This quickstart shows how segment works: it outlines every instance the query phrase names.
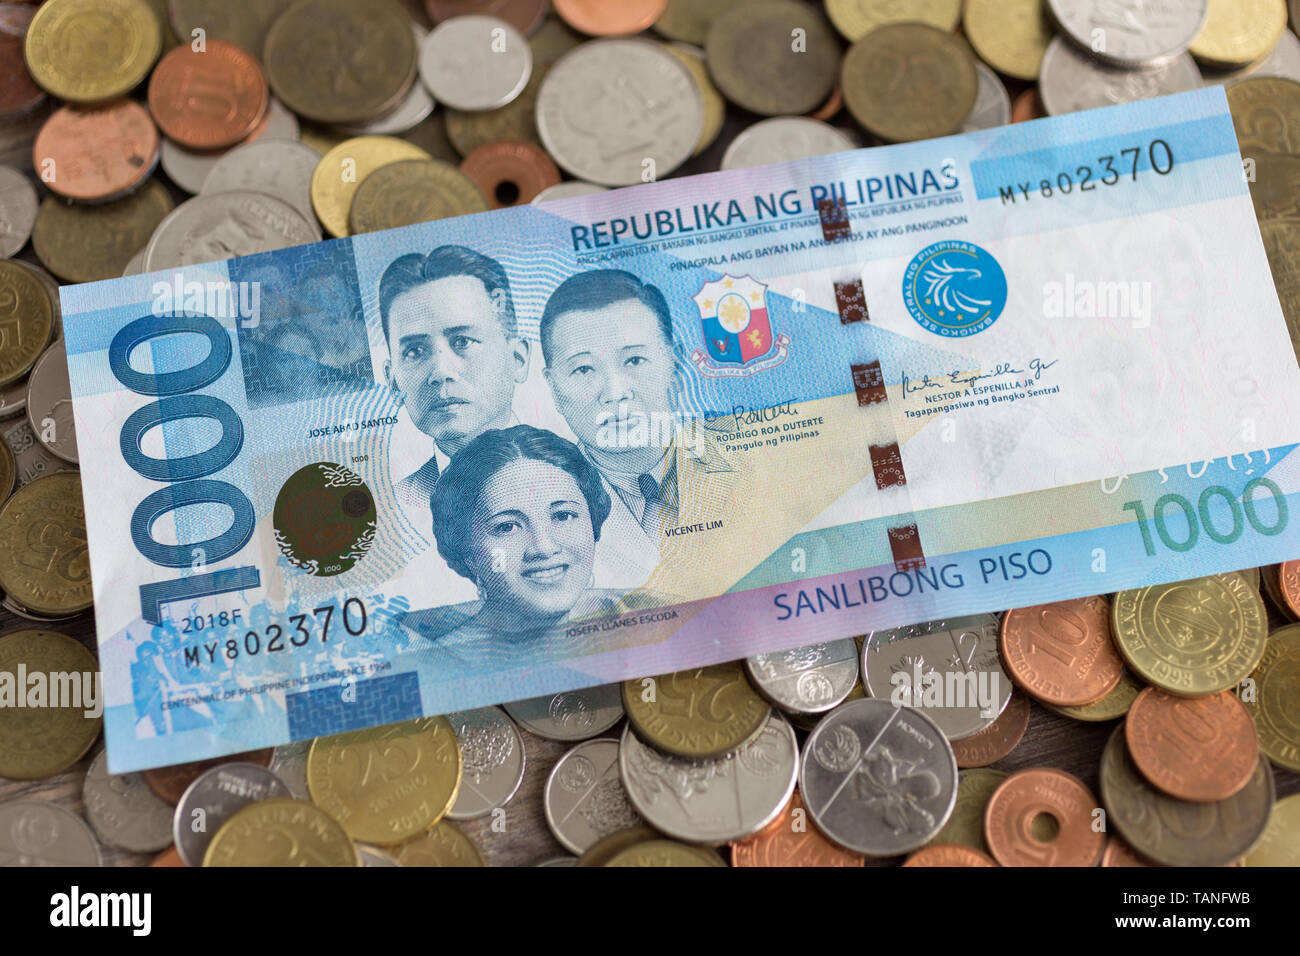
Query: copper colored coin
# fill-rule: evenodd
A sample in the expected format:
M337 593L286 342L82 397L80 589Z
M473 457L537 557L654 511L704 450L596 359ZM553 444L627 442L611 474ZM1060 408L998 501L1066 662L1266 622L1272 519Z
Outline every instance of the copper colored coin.
M1007 706L992 724L972 736L950 742L959 768L984 767L1006 757L1019 743L1027 730L1030 714L1030 700L1026 694L1013 691Z
M33 162L36 172L52 191L69 199L92 202L115 199L131 191L146 180L158 161L160 140L157 129L145 108L133 100L120 99L104 105L89 107L66 106L53 113L36 138L33 149Z
M188 149L212 150L230 147L250 136L267 113L269 93L266 79L258 62L252 55L232 43L209 39L204 52L197 52L189 45L178 46L162 58L154 70L148 86L148 103L154 119L165 135Z
M181 858L175 846L173 845L158 855L149 865L151 867L184 867L185 863Z
M1173 797L1190 802L1207 803L1228 799L1244 788L1253 775L1259 758L1258 738L1254 722L1245 706L1231 690L1196 698L1177 697L1154 687L1148 687L1135 698L1125 721L1125 737L1131 760L1150 784Z
M232 762L253 763L264 767L269 766L274 750L270 748L195 762L175 765L143 771L142 776L149 787L160 799L175 805L192 782L204 773L217 766Z
M1123 673L1123 663L1112 642L1110 604L1105 597L1096 596L1007 611L1002 621L1000 643L1003 664L1015 683L1035 698L1060 706L1082 706L1098 701L1118 685Z
M783 812L759 834L731 844L732 867L860 867L864 865L864 857L834 844L807 822L807 813L800 795L796 789Z
M23 47L27 28L36 10L35 6L6 3L0 5L0 117L19 114L36 107L47 95L33 80L25 64Z
M477 184L494 208L528 204L541 190L560 182L561 176L555 163L544 151L535 145L516 141L498 141L483 145L469 154L460 165L460 170Z
M1108 839L1101 860L1101 867L1151 867L1157 865L1140 856L1120 837L1112 834Z
M934 844L923 848L910 855L902 865L906 867L993 867L998 865L993 859L976 849L958 844Z
M425 11L435 25L451 18L466 15L481 15L494 17L503 20L525 35L530 35L541 26L547 11L547 0L424 0Z
M986 842L993 857L1004 866L1094 866L1103 850L1106 835L1093 829L1093 811L1101 805L1083 781L1061 770L1040 767L1014 773L1000 784L991 796L985 809L984 824ZM1041 815L1051 819L1047 827L1036 821Z
M840 85L836 83L825 103L812 113L807 114L810 118L828 121L840 112L843 107L843 97Z
M1277 575L1276 579L1278 594L1281 600L1282 610L1288 612L1293 619L1300 619L1300 560L1292 560L1284 562L1277 566Z
M663 13L667 5L667 0L620 0L616 3L605 0L553 0L556 12L574 29L593 36L621 36L635 34L650 27Z
M1015 99L1012 105L1011 122L1014 123L1043 118L1047 115L1036 88L1031 87L1021 92Z

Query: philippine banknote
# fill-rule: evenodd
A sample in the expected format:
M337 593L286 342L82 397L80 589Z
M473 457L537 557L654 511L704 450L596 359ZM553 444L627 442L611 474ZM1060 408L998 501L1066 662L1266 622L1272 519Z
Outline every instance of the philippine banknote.
M66 289L61 294L84 488L111 770L122 772L716 662L930 619L1027 605L1264 564L1296 556L1300 374L1274 290L1224 96L1219 88L970 134L646 185ZM257 230L236 211L223 229Z

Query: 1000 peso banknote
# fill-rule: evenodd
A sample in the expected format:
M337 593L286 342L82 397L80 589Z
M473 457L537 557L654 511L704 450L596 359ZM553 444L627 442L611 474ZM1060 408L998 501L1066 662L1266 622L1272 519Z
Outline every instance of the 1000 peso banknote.
M1300 553L1295 522L1300 375L1272 283L1224 96L1216 89L954 137L701 176L63 289L64 322L84 483L110 765L116 773L737 658L897 625L1104 592L1274 562Z

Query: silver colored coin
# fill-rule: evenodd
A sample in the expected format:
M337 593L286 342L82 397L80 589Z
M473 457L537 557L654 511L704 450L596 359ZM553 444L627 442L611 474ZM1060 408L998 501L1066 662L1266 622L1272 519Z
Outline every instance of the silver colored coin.
M233 191L194 197L175 208L156 228L144 253L146 272L232 258L320 241L320 227L283 200L256 192Z
M33 433L51 454L73 465L79 464L75 422L67 357L63 342L59 338L36 361L29 375L27 385L26 414Z
M503 704L504 709L522 728L545 739L566 742L580 741L602 734L624 717L620 684L607 684L531 699Z
M950 816L956 801L958 774L952 748L937 726L924 714L907 707L895 707L886 700L866 698L845 703L824 718L805 741L798 786L810 815L821 831L840 845L868 856L885 857L901 855L921 847L938 833Z
M173 808L155 795L138 772L116 775L109 774L105 754L102 750L92 761L83 784L83 800L87 819L103 843L135 852L154 852L164 849L172 843Z
M720 166L722 170L740 169L854 149L859 145L849 134L820 120L799 116L770 117L755 123L739 133L728 146L722 157Z
M337 130L350 136L375 135L395 135L409 131L429 116L435 107L435 102L424 82L414 82L400 105L386 115L365 124L336 126ZM413 21L411 25L414 34L416 49L420 50L429 31Z
M0 423L0 435L13 453L17 469L16 487L21 487L42 476L59 471L72 470L72 466L50 454L38 440L27 419L23 417L10 422Z
M851 691L859 676L858 650L854 638L849 638L837 641L815 644L780 652L752 656L745 661L747 673L755 688L775 706L785 711L807 716L827 712L842 702Z
M959 740L984 730L1001 714L1011 697L1012 683L1002 667L998 644L999 617L991 613L871 632L865 638L862 650L863 687L871 698L898 702L924 712L950 740ZM937 691L938 703L930 703L930 685Z
M9 423L4 420L23 412L26 406L26 379L21 380L0 387L0 427L6 427Z
M1137 71L1110 68L1091 60L1058 36L1049 45L1044 55L1039 76L1039 91L1044 107L1051 116L1197 89L1202 85L1199 70L1190 54L1180 54L1157 69Z
M1095 59L1121 68L1136 69L1157 66L1185 52L1202 30L1208 14L1208 0L1167 0L1160 2L1145 0L1048 0L1049 11L1066 36L1082 50L1090 51Z
M144 274L145 249L141 249L129 260L123 272L123 277Z
M610 186L630 185L642 182L650 160L656 179L668 175L691 156L700 137L704 116L702 96L689 71L673 54L652 41L630 38L587 41L564 55L547 72L538 93L535 116L541 143L560 166L577 179Z
M536 204L553 200L565 199L600 193L608 191L608 187L576 180L562 182L542 190L529 202Z
M37 192L28 177L18 170L9 166L0 166L0 259L7 259L21 250L30 237L36 218L38 207Z
M59 806L43 801L21 800L0 804L0 867L102 866L102 860L99 845L89 826L78 816Z
M356 844L362 867L400 867L401 865L393 856L381 849L364 844Z
M259 139L255 142L232 149L214 164L201 186L199 195L211 195L236 191L255 192L273 196L292 206L309 222L315 221L310 192L312 175L321 158L320 153L308 145L294 140Z
M601 839L617 831L641 825L643 821L629 801L621 779L619 764L620 743L615 738L600 738L577 744L558 761L547 778L543 795L544 815L553 835L570 852L580 855Z
M504 106L516 99L526 86L532 71L532 52L527 40L511 25L495 17L468 14L445 20L432 30L420 43L418 67L421 80L437 100L454 109L470 111L486 111Z
M69 615L54 617L36 614L18 603L10 596L6 595L0 603L0 607L19 617L38 623L52 623L70 620L78 615ZM71 470L69 466L64 465L65 469Z
M459 792L453 805L446 815L448 819L460 821L479 818L506 804L515 794L524 776L525 760L523 742L513 722L496 706L450 713L446 717L455 732L462 759L462 772Z
M187 866L201 866L209 844L223 823L244 807L266 799L291 796L291 792L284 782L267 768L255 764L236 762L213 767L193 781L177 803L173 820L173 841L182 860ZM202 820L202 829L196 828Z
M620 772L630 803L650 825L673 838L694 844L717 845L751 836L776 818L791 796L798 775L799 757L795 733L784 717L774 711L758 735L736 751L717 758L693 760L664 755L645 744L626 726L620 744Z
M1272 51L1267 56L1253 64L1234 70L1224 71L1201 67L1203 82L1207 85L1231 85L1247 78L1272 77L1284 78L1300 82L1300 39L1290 30L1284 30Z
M549 859L536 864L537 867L572 867L577 865L577 858L570 856L564 856Z
M164 137L161 149L161 164L164 172L180 188L192 194L198 194L206 177L216 163L226 154L239 146L220 152L196 152L177 145ZM298 118L274 97L270 97L268 107L269 115L266 127L254 142L266 139L297 141L299 137Z
M958 132L963 133L992 128L1009 124L1011 120L1011 101L1005 86L995 72L978 59L975 63L978 77L978 86L975 104Z
M294 798L311 802L306 777L306 763L312 740L304 740L275 747L268 767L288 788Z

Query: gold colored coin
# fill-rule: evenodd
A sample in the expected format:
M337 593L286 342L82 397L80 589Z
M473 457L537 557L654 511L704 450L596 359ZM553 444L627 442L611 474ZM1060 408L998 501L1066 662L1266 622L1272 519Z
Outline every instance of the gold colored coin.
M91 607L93 597L86 538L85 516L79 472L57 472L32 481L13 494L0 510L0 586L8 596L28 610L46 617L58 617L74 614Z
M1238 572L1243 575L1254 590L1259 592L1261 584L1261 569L1257 567L1242 569Z
M1300 218L1288 218L1260 222L1259 227L1271 273L1282 310L1287 330L1298 362L1300 362ZM1265 588L1269 586L1268 574L1264 575Z
M1005 75L1032 82L1037 80L1042 58L1054 34L1041 0L967 0L963 20L966 36L977 53L986 63Z
M700 136L692 155L698 156L714 142L721 131L725 116L725 102L721 94L713 84L706 67L703 50L685 45L669 43L663 47L686 67L700 93L704 111L704 117Z
M399 865L407 867L444 867L487 866L486 861L476 844L450 821L442 821L425 833L397 848L393 854Z
M66 282L87 282L120 277L133 256L147 244L156 227L173 210L173 202L167 189L160 181L152 179L136 192L115 201L95 205L66 203L53 196L47 197L41 205L32 235L33 248L44 266Z
M705 42L709 29L714 21L732 7L743 3L747 0L668 0L666 8L653 25L653 29L661 35L673 40L699 45Z
M405 140L386 136L363 136L346 140L324 154L313 174L310 187L313 208L325 229L334 238L348 235L348 216L354 195L367 176L384 165L406 159L431 159L425 151Z
M960 771L955 805L947 823L927 845L956 844L969 847L984 853L989 853L984 834L984 814L986 806L993 792L1010 774L1002 771L985 768L973 768Z
M1201 32L1191 44L1190 51L1197 59L1215 68L1230 69L1248 65L1266 56L1276 45L1287 24L1287 9L1285 0L1208 0L1207 18Z
M89 103L107 100L128 93L144 79L162 50L162 30L158 19L144 0L48 0L36 13L28 27L24 49L27 66L34 80L51 95L72 103Z
M311 800L337 820L354 840L391 847L437 824L454 802L461 782L462 761L453 729L444 717L431 717L316 739L311 746L305 767Z
M388 164L374 171L361 183L354 196L349 217L351 233L358 234L473 213L486 211L491 207L477 184L454 166L436 160L412 159Z
M1300 82L1278 77L1258 77L1240 81L1227 88L1226 93L1229 107L1242 155L1248 159L1259 151L1282 153L1300 152Z
M0 503L7 499L14 488L17 474L17 466L15 457L7 442L0 440Z
M1247 867L1300 866L1300 794L1294 794L1277 800L1273 807L1267 828L1256 844L1240 863Z
M716 757L739 748L759 733L766 724L772 708L749 685L742 662L732 662L648 679L625 681L622 688L624 707L634 730L647 744L668 754L694 759Z
M44 286L32 271L10 260L0 260L0 328L5 330L0 339L0 386L22 379L31 368L50 340L54 326L54 312L49 296Z
M1043 706L1063 716L1086 722L1103 722L1119 718L1127 713L1133 701L1143 688L1143 684L1136 680L1131 672L1124 668L1120 683L1101 700L1089 705L1077 706L1057 706L1043 703Z
M908 21L922 23L950 32L955 30L961 17L961 0L825 0L826 14L838 31L850 42L854 42L881 26Z
M540 145L535 119L536 98L540 87L540 77L535 70L523 91L507 105L487 111L467 111L448 108L445 112L445 126L447 138L462 157L489 143L505 140L526 142L535 145Z
M352 867L360 866L360 857L356 847L341 825L325 812L307 801L285 798L273 798L252 804L239 811L220 827L205 852L203 867L241 866L248 867L298 867L321 866Z
M99 668L95 658L78 640L56 632L43 630L19 630L0 637L0 779L39 779L65 771L83 757L98 737L102 724L102 718L86 716L101 703L96 697L103 691L97 680Z
M1202 696L1235 687L1259 665L1267 643L1267 618L1262 599L1242 574L1231 573L1119 592L1112 603L1113 637L1122 657L1137 677L1169 693L1185 696Z
M639 826L614 832L600 839L581 855L575 865L579 867L595 867L604 866L616 855L623 850L642 842L659 838L658 832L647 826Z
M1262 660L1252 676L1255 683L1253 697L1243 693L1242 700L1255 722L1261 752L1280 768L1300 772L1300 623L1279 628L1270 634Z
M604 865L608 867L719 867L725 865L716 853L673 841L660 839L642 842L627 848L616 854Z

